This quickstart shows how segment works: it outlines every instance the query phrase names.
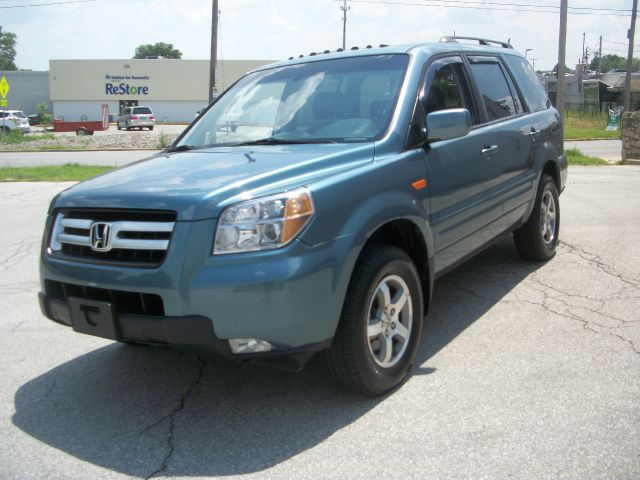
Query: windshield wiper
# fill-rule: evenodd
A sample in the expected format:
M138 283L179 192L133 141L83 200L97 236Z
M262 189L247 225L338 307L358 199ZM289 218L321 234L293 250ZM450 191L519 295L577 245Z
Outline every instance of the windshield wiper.
M276 145L299 144L304 144L337 143L335 140L321 139L287 139L281 138L270 137L261 139L233 144L235 146L265 145Z
M189 145L180 145L180 146L173 147L175 146L169 146L166 150L167 153L175 152L192 150L192 149L196 148L196 147Z

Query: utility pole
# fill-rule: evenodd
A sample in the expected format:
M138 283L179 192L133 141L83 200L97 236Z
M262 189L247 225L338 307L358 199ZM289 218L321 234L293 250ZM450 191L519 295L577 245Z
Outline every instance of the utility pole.
M636 21L637 9L637 0L633 0L631 24L627 36L629 40L628 52L625 81L624 104L624 111L630 111L631 76L633 57L634 37Z
M559 46L557 73L557 85L556 108L558 110L563 125L564 123L565 97L565 73L566 39L568 0L561 0L560 13Z
M599 78L601 72L602 52L602 46L603 38L601 35L599 38L599 44L598 63L597 74L597 78Z
M584 64L585 62L585 45L586 35L587 34L583 33L583 37L582 52L581 62L579 63Z
M209 89L209 104L217 95L217 87L215 78L216 74L218 31L218 17L219 13L218 6L218 0L212 0L212 14L211 37L210 62L210 69L209 76L210 74Z
M347 0L343 0L343 4L340 8L343 12L343 34L342 49L346 51L346 31L347 15L347 11L351 9L350 8L347 4Z
M535 64L536 60L538 60L537 58L533 58L531 59L532 63L532 67L535 71Z

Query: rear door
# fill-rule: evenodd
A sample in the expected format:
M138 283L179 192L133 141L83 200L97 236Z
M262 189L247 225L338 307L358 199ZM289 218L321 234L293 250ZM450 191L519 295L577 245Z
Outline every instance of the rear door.
M536 131L531 122L531 118L521 101L512 79L499 56L487 55L467 56L472 79L484 120L481 128L484 133L487 146L493 153L484 157L484 165L494 171L494 178L485 193L496 205L501 204L501 216L486 232L491 236L495 236L508 229L524 215L529 200L534 179L533 170L533 153L532 146L535 139Z

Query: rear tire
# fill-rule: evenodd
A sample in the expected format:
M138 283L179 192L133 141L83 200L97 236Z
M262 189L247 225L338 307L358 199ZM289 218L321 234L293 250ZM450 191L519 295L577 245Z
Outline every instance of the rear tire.
M558 191L555 182L549 174L543 174L538 186L535 203L530 216L525 224L514 232L514 239L517 251L522 258L534 261L546 261L555 255L560 227L560 208Z
M407 377L415 357L422 327L423 308L421 284L414 264L405 252L398 247L387 245L373 245L365 248L354 270L346 296L340 321L332 347L325 355L327 367L337 381L352 391L370 396L381 395L395 388Z
M148 128L150 129L148 130L153 131L154 127L152 126Z

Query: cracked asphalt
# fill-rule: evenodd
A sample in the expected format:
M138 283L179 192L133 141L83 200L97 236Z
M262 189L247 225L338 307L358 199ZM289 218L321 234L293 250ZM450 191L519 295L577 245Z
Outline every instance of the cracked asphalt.
M439 280L412 377L394 393L379 399L360 398L336 388L316 360L300 373L289 373L161 349L129 346L80 335L46 320L39 314L37 261L44 218L49 199L68 184L0 184L2 201L0 239L0 362L0 479L87 479L224 477L262 479L304 478L323 479L640 479L640 168L618 167L571 167L567 189L561 197L561 240L556 257L545 265L520 261L507 237Z

